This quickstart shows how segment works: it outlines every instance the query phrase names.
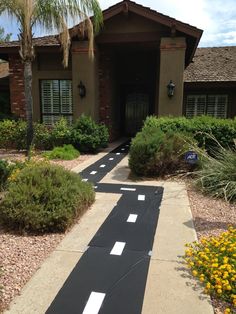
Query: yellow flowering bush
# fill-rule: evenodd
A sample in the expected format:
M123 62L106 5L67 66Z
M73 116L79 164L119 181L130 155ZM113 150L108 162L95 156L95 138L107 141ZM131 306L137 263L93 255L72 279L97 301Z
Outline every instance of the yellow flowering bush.
M230 227L228 231L221 233L218 237L203 238L198 242L194 242L191 244L187 244L187 249L185 253L185 259L194 276L198 278L205 287L205 293L215 296L227 302L231 305L231 309L227 308L224 313L232 313L236 308L236 228Z

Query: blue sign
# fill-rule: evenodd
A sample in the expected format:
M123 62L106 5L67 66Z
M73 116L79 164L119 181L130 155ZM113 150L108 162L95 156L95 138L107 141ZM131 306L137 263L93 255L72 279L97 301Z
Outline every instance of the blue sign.
M185 155L185 161L191 164L193 164L197 163L198 160L198 156L196 152L192 151L188 151Z

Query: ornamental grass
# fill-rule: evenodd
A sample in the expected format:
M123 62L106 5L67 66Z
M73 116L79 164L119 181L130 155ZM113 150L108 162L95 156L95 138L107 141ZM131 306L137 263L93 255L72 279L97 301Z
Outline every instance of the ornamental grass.
M187 249L185 253L185 259L191 271L193 276L197 278L205 287L204 292L229 303L229 308L225 309L225 313L236 313L236 228L230 227L228 231L221 233L218 237L203 238L198 242L194 242L191 244L187 244Z

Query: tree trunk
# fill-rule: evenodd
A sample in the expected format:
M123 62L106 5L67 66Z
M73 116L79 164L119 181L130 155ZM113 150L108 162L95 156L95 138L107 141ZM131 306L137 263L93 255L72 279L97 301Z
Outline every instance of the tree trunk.
M27 128L27 137L26 141L27 155L28 159L30 159L31 152L31 148L33 140L34 133L33 126L33 107L32 88L32 62L30 61L25 61L24 64L24 76L25 94L26 108Z

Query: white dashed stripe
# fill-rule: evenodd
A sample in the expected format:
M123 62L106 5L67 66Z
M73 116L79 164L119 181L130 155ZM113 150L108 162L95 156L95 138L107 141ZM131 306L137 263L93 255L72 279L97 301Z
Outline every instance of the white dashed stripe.
M123 251L126 244L125 242L116 242L112 249L110 253L110 255L121 255Z
M91 293L86 305L82 314L98 314L101 307L106 294L102 293L95 292L91 292Z
M99 166L101 167L99 168L103 168L107 166L104 164Z
M116 153L116 155L120 155L122 153L117 152L119 153Z
M138 195L138 200L141 201L145 201L145 195Z
M98 187L99 186L94 186L94 189L97 189Z
M124 148L120 149L123 151L126 149Z
M82 179L83 182L87 182L89 180L85 178L86 179Z
M130 214L127 220L127 222L131 223L135 223L137 219L138 215L134 214Z
M94 175L98 172L97 171L93 171L89 174Z
M114 158L109 158L110 161L114 160Z
M120 190L125 191L136 191L136 189L134 188L120 188Z

